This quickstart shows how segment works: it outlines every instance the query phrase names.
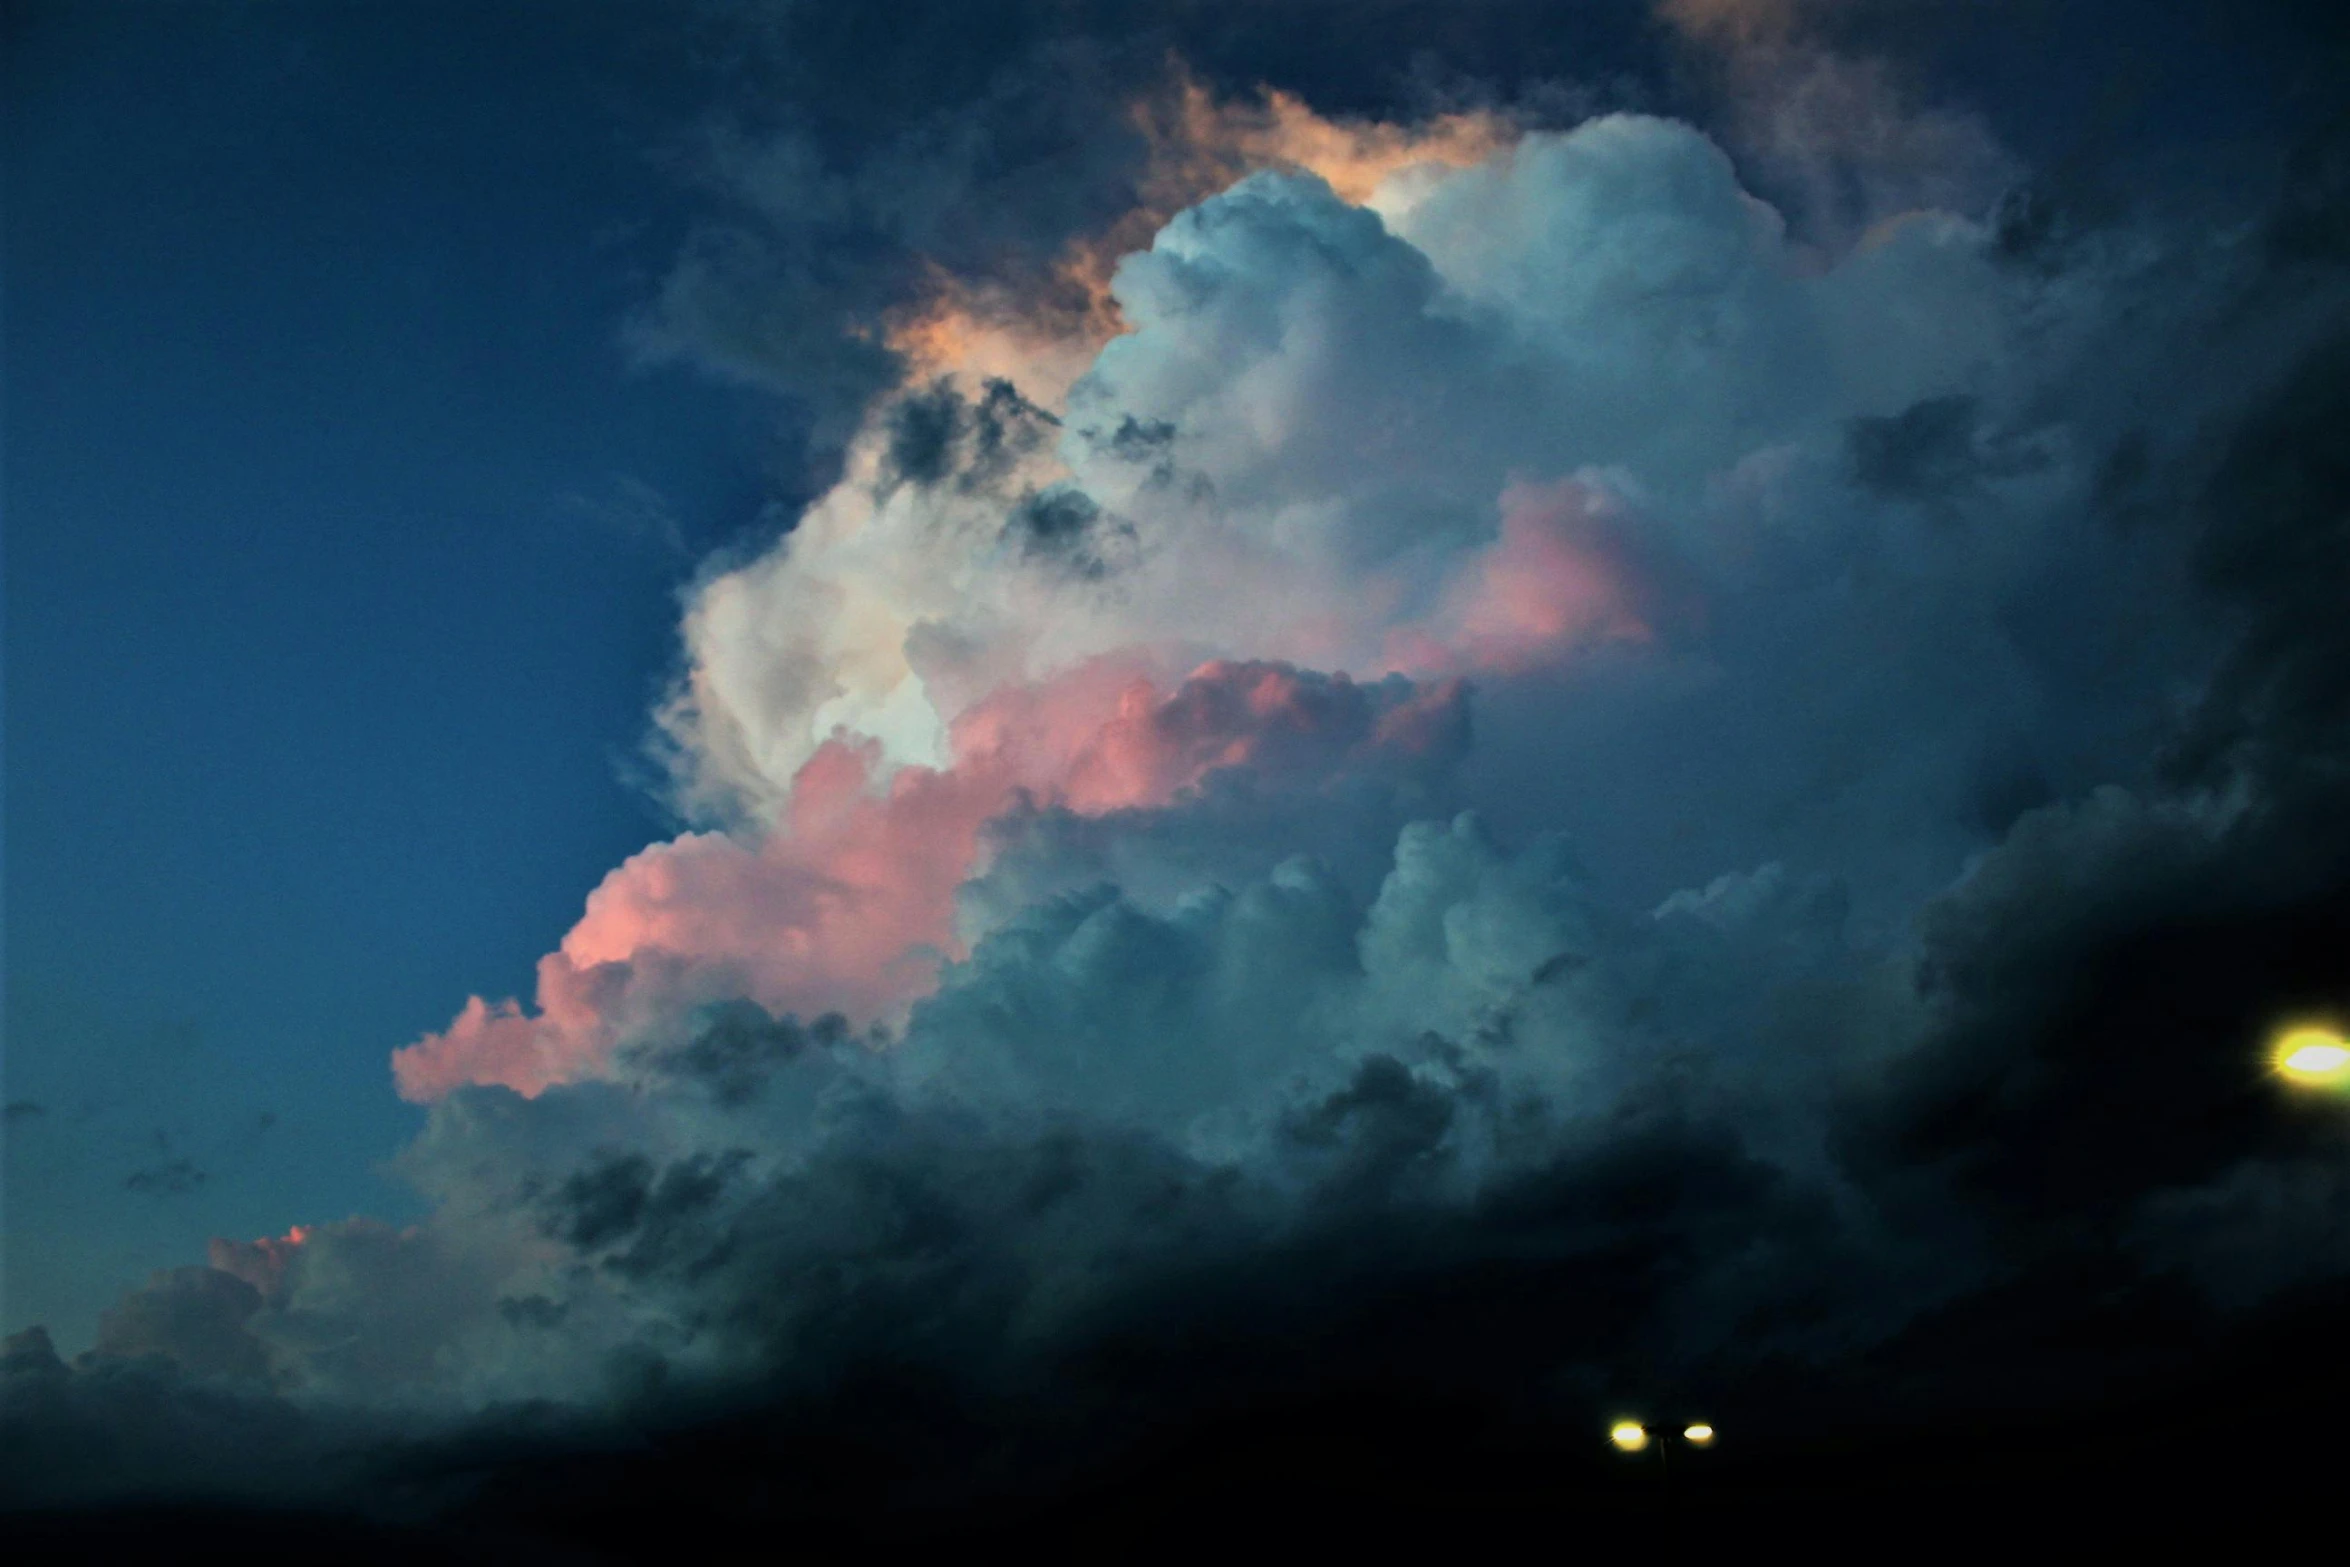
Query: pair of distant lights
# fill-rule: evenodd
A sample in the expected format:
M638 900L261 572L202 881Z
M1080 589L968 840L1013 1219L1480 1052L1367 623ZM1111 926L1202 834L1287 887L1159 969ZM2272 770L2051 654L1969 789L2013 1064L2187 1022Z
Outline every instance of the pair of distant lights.
M1615 1447L1626 1453L1635 1453L1647 1449L1655 1438L1645 1425L1632 1421L1620 1421L1611 1428L1608 1438ZM1688 1424L1680 1433L1681 1439L1689 1445L1702 1448L1713 1444L1716 1434L1712 1425L1702 1422Z
M2287 1080L2303 1086L2341 1088L2350 1088L2350 1042L2333 1028L2310 1025L2288 1027L2272 1046L2271 1059L2276 1072Z

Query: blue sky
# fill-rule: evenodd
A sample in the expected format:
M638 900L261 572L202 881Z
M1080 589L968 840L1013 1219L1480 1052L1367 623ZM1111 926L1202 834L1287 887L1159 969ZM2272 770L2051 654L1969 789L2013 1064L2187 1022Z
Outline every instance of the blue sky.
M374 1170L420 1119L387 1091L386 1052L447 1016L452 995L515 990L602 871L660 831L660 812L621 777L673 652L676 590L691 562L647 520L654 494L695 553L756 516L778 440L776 407L680 372L632 370L620 336L683 222L624 26L566 8L436 11L432 27L386 8L80 8L21 21L10 54L7 262L7 1099L40 1104L8 1137L7 1326L47 1319L78 1339L116 1286L221 1234L273 1233L307 1214L401 1213L413 1199ZM187 1158L205 1179L177 1195L127 1191L126 1178Z

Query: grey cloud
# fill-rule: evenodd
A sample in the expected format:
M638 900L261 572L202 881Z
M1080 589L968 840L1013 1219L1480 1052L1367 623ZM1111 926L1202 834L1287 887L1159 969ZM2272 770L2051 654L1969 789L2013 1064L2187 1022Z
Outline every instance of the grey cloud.
M1373 1055L1358 1065L1351 1080L1310 1104L1294 1108L1284 1116L1280 1135L1305 1157L1331 1167L1319 1186L1327 1200L1343 1203L1390 1197L1409 1188L1445 1156L1444 1139L1455 1118L1454 1095L1419 1077L1393 1056Z
M1075 488L1057 488L1031 493L1010 509L1003 536L1028 558L1058 564L1082 576L1098 577L1108 572L1121 545L1131 546L1133 528L1106 513L1083 491Z
M38 1329L10 1337L0 1360L0 1504L14 1510L121 1504L126 1500L285 1505L348 1498L347 1485L368 1466L354 1463L339 1439L354 1434L344 1419L309 1415L280 1399L231 1385L194 1381L160 1360L124 1361L110 1357L81 1367L64 1364Z
M94 1352L107 1359L138 1360L153 1355L165 1357L193 1375L260 1379L266 1376L269 1361L263 1345L247 1331L247 1324L264 1304L261 1293L242 1279L209 1267L184 1267L157 1274L144 1289L129 1294L101 1318Z
M568 1177L555 1195L554 1206L562 1218L557 1230L574 1246L593 1249L632 1232L643 1214L653 1176L651 1162L641 1155L608 1155L598 1163Z
M851 1041L850 1023L838 1013L824 1014L804 1026L795 1017L774 1018L749 1002L736 1002L714 1008L699 1030L686 1044L645 1056L648 1065L666 1076L704 1084L720 1105L739 1106L756 1097L771 1074L809 1049L831 1051Z
M52 1339L45 1327L36 1325L0 1339L0 1375L35 1377L53 1375L63 1370L63 1364L56 1353Z
M1935 496L1963 485L1986 466L1977 446L1978 400L1963 393L1923 400L1894 417L1854 419L1847 428L1847 439L1857 476L1863 484L1890 495L1911 499Z
M1168 420L1139 420L1130 414L1121 417L1116 427L1105 435L1098 430L1088 429L1080 433L1089 441L1099 446L1119 461L1153 467L1154 475L1171 474L1172 468L1162 468L1178 435L1177 427Z
M902 399L889 413L889 441L885 461L891 476L919 484L932 484L945 477L951 469L954 445L962 434L965 406L950 383L941 383Z
M705 1211L721 1196L734 1173L751 1157L746 1149L715 1155L695 1155L658 1172L642 1154L605 1153L589 1166L569 1176L547 1201L547 1227L573 1246L587 1252L601 1252L628 1238L638 1238L634 1250L614 1263L626 1271L644 1271L654 1266L652 1258L665 1249L665 1229Z
M1017 461L1037 450L1061 421L1029 400L1009 380L987 379L977 399L966 399L952 377L942 377L924 388L906 394L883 415L888 437L882 463L884 482L933 485L951 478L965 491L984 491L999 484Z

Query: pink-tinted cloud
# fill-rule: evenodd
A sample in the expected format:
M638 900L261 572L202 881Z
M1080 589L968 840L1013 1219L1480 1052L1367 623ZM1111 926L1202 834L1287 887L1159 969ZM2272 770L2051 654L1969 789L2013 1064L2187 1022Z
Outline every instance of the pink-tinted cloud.
M527 1095L607 1071L625 1043L713 1001L746 997L772 1010L890 1019L933 987L940 963L962 956L956 934L957 891L978 868L987 823L1026 800L1093 815L1168 804L1222 769L1246 769L1281 787L1308 787L1369 759L1404 762L1456 752L1465 728L1461 675L1514 674L1559 662L1600 641L1647 639L1646 590L1621 544L1632 517L1601 488L1571 480L1506 491L1498 539L1463 564L1429 616L1390 635L1385 663L1421 685L1370 686L1276 662L1216 659L1166 691L1143 652L1094 660L1046 680L1005 685L963 710L950 728L948 766L887 766L879 743L836 733L798 768L781 822L762 840L699 832L648 848L615 869L589 897L582 918L538 967L535 1008L472 997L449 1026L393 1054L399 1092L413 1100L434 1100L465 1084L502 1084Z
M888 1018L932 987L940 961L961 955L953 930L957 891L977 867L985 823L1028 798L1091 814L1169 803L1219 769L1243 767L1304 786L1368 757L1420 758L1440 749L1461 726L1459 687L1367 689L1348 680L1270 663L1213 661L1166 694L1132 662L1091 663L1053 681L1003 689L965 712L952 730L953 764L943 769L906 766L884 776L879 746L838 737L820 747L797 773L785 823L759 844L716 833L689 834L632 856L590 895L582 919L538 966L536 1010L473 997L447 1028L393 1054L394 1075L404 1097L432 1101L465 1084L502 1084L526 1095L604 1072L632 1031L720 998L747 997L773 1010Z
M1450 585L1433 616L1392 633L1385 650L1388 666L1416 677L1466 673L1516 674L1562 661L1580 650L1608 641L1648 641L1652 634L1644 604L1651 594L1622 547L1622 530L1632 521L1620 503L1590 485L1571 479L1547 485L1515 485L1503 494L1501 536Z

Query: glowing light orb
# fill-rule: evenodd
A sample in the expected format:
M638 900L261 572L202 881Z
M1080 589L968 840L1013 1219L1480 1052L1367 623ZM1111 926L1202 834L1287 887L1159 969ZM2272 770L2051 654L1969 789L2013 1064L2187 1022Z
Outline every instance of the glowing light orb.
M1620 1450L1628 1453L1641 1451L1649 1445L1650 1437L1645 1428L1637 1422L1623 1421L1612 1426L1609 1435L1610 1441Z
M1692 1445L1700 1447L1710 1446L1715 1439L1715 1430L1710 1424L1699 1422L1688 1425L1683 1432L1684 1440Z
M2289 1029L2276 1042L2271 1055L2277 1070L2288 1079L2305 1084L2350 1086L2350 1044L2339 1034L2327 1028L2305 1026Z

